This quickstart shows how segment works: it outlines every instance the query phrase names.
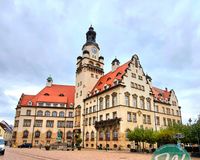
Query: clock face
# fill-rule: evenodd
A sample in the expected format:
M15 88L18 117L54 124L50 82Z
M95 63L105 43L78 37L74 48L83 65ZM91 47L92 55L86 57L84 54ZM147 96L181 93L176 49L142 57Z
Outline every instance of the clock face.
M92 53L96 54L97 52L97 50L94 46L92 49Z

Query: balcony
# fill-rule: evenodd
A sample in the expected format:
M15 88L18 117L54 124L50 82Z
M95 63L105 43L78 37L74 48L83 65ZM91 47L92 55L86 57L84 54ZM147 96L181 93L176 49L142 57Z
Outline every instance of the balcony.
M96 129L110 127L116 126L120 124L121 118L117 118L117 117L113 119L111 119L98 121L98 123L96 120L95 125L95 127Z

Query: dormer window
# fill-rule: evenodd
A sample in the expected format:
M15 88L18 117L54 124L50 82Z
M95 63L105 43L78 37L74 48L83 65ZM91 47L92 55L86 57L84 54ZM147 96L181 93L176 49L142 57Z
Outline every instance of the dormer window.
M108 76L107 81L111 80L110 76L109 78Z
M70 108L73 108L73 103L70 103Z
M100 86L102 83L103 82L99 82L98 86Z
M118 72L116 76L122 75L121 74L121 72Z
M49 93L45 93L44 96L49 96Z
M109 88L109 85L106 84L104 87L105 90Z
M28 101L28 106L32 106L32 101Z
M162 93L159 93L158 96L163 96Z
M116 79L115 78L114 85L116 85L120 82Z
M60 93L62 94L59 94L60 97L64 97L64 94Z

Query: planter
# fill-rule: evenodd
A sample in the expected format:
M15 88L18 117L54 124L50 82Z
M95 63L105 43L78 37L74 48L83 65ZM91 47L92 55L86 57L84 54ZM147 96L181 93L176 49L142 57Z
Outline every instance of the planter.
M46 151L47 150L50 150L50 146L45 146Z

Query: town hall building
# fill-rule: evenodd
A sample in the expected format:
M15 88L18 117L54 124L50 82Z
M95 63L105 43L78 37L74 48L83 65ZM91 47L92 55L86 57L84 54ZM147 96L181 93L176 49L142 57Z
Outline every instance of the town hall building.
M104 58L100 53L100 48L96 40L96 33L91 25L86 35L86 42L82 48L82 54L77 57L76 68L76 77L75 86L54 84L52 78L48 77L46 86L36 95L30 95L22 94L16 108L16 112L13 136L13 144L18 145L25 143L31 143L35 146L42 144L50 144L56 142L57 133L60 132L62 136L62 141L68 143L75 143L77 137L83 138L82 146L86 148L108 147L113 149L120 147L125 149L131 146L127 138L127 133L137 127L151 128L155 130L158 130L174 123L181 123L181 108L178 104L178 100L173 89L169 90L167 88L161 89L153 86L151 77L145 73L140 62L138 55L133 55L130 60L123 64L116 58L111 62L112 69L109 73L104 73Z

